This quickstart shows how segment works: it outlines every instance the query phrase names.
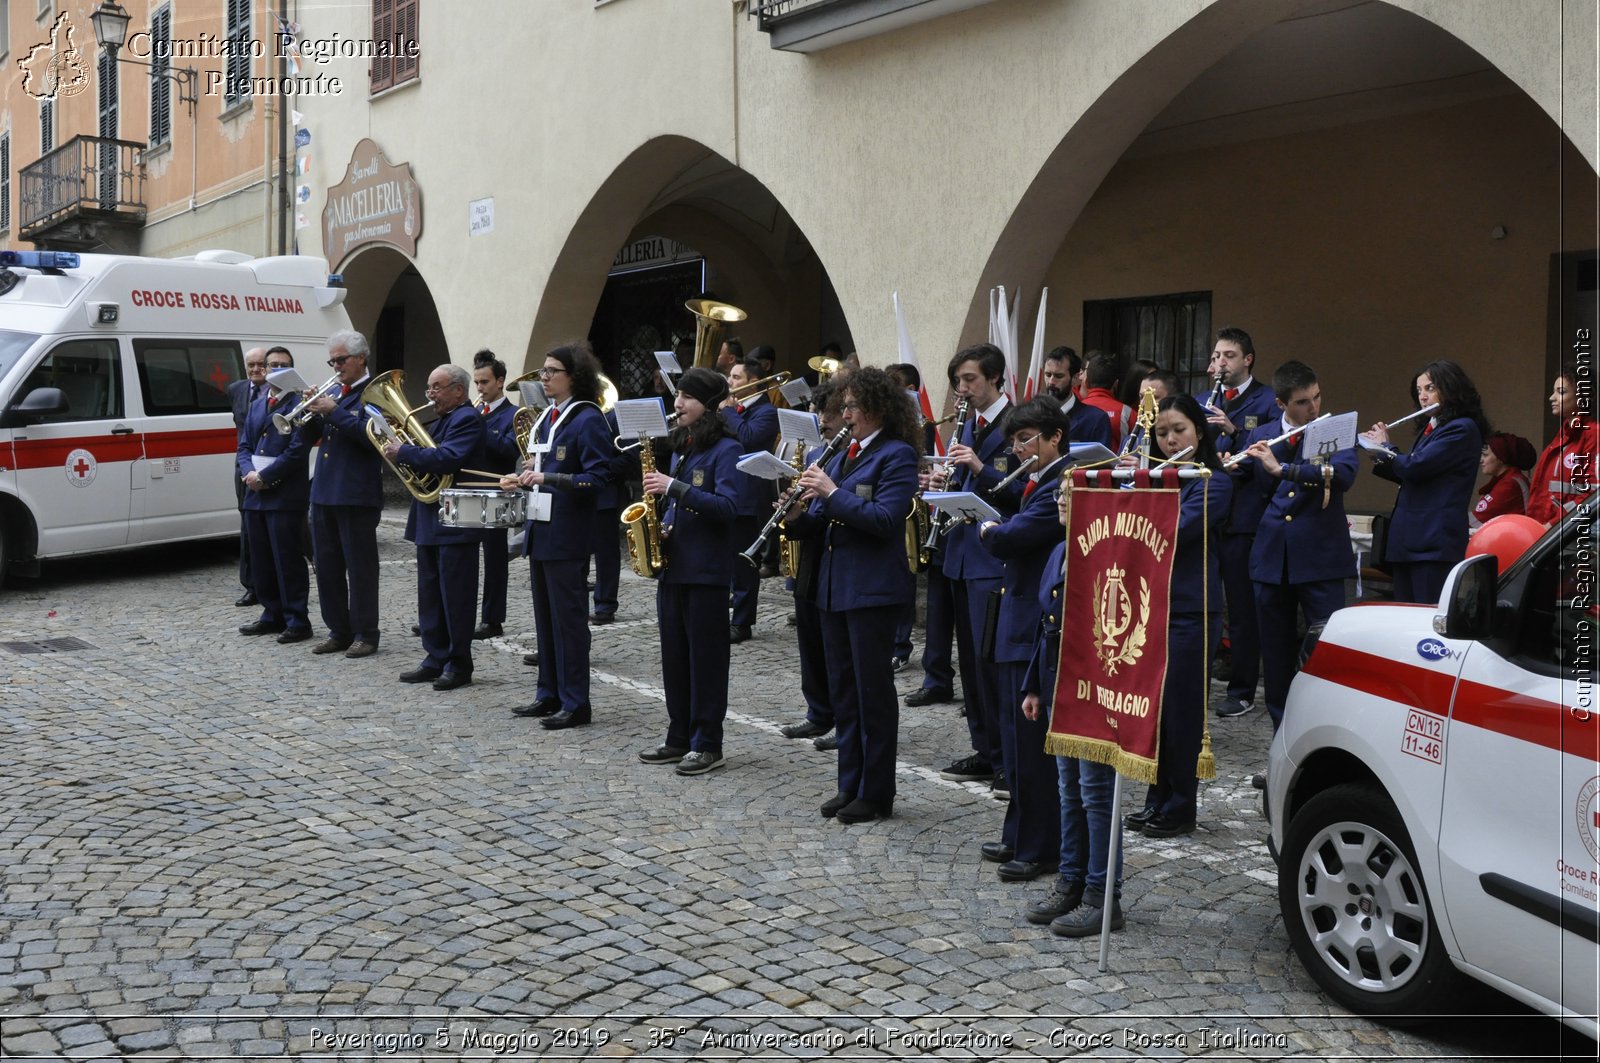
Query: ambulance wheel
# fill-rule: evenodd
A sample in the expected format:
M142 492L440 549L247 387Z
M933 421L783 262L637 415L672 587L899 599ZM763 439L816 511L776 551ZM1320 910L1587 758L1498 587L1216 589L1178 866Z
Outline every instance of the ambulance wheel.
M1345 783L1310 798L1288 825L1279 871L1279 904L1292 945L1303 965L1325 992L1350 1011L1394 1023L1421 1022L1448 1009L1463 980L1446 953L1408 834L1393 803L1376 786Z

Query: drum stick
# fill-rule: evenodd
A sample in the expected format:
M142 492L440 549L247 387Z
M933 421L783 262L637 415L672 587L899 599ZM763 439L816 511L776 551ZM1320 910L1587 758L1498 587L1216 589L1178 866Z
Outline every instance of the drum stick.
M501 477L508 475L517 475L514 473L498 473L475 469L467 468L461 468L460 473L492 479L498 484Z
M499 481L487 482L489 481L459 482L453 485L458 488L469 489L500 489L500 485Z

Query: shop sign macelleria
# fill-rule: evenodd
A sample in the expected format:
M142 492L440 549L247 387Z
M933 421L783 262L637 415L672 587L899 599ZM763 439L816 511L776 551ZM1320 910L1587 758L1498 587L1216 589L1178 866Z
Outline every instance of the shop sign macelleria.
M324 253L331 262L341 264L355 251L369 244L382 244L414 258L422 226L422 208L420 190L407 163L393 165L370 137L357 143L342 181L328 189L322 220Z

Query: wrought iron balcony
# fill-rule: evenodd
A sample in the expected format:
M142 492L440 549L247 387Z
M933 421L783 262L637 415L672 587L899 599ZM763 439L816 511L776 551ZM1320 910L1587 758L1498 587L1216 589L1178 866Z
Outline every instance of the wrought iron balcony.
M144 172L139 143L101 137L77 136L19 171L19 237L50 248L77 250L125 243L128 230L142 227L147 215L142 193Z
M750 0L748 13L756 18L758 29L771 35L772 48L802 52L814 52L855 40L883 33L986 3L992 0Z

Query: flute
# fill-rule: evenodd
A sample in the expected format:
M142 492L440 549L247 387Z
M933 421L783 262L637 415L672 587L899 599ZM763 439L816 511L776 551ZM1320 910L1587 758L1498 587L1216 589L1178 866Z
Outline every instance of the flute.
M1295 428L1272 439L1264 441L1270 447L1299 434L1312 424L1331 417L1332 413L1325 413L1305 424ZM1241 452L1225 460L1222 464L1225 469L1230 469L1247 458L1247 452Z
M1404 416L1396 421L1386 423L1386 427L1391 429L1408 421L1424 415L1430 415L1439 408L1439 403L1432 403L1413 412Z
M1358 440L1362 446L1386 456L1391 459L1398 456L1398 450L1385 442L1379 442L1370 438L1368 433L1362 433ZM1421 416L1431 414L1439 408L1439 403L1432 403L1408 414L1393 422L1386 423L1386 429L1390 429Z
M1008 486L1027 471L1039 460L1039 456L1036 454L1029 457L1001 481L988 491L994 495Z

